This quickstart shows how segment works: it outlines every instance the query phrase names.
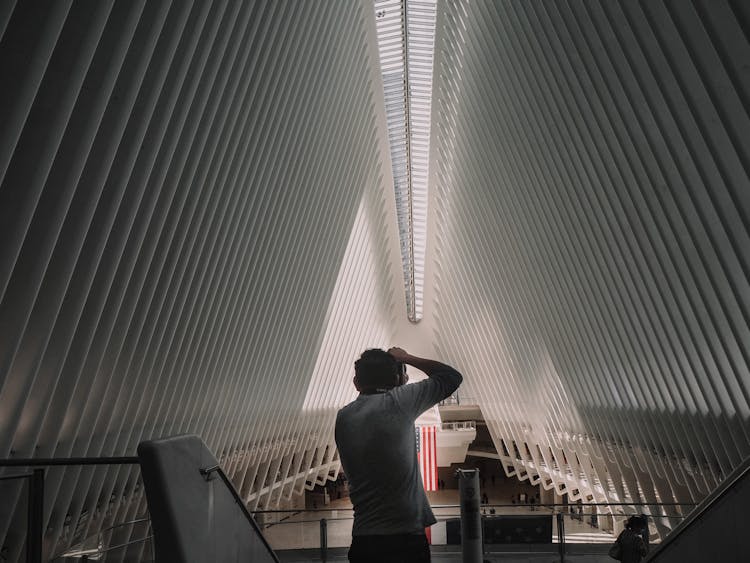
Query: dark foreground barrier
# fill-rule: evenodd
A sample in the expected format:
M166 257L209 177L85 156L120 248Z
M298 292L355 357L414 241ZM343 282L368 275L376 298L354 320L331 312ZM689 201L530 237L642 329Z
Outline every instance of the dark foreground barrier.
M645 559L648 563L686 563L710 561L725 563L745 563L750 560L746 539L748 518L748 507L750 503L750 457L748 457L676 527Z
M218 462L198 436L186 435L141 443L137 449L153 527L157 562L202 563L209 561L226 563L251 561L261 563L278 562L278 559L261 534L259 528L219 466Z

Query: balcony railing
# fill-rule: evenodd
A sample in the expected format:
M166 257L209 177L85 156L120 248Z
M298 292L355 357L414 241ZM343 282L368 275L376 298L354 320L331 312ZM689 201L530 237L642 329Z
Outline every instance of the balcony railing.
M485 532L485 550L489 555L502 543L520 543L538 551L558 551L562 554L588 545L592 553L604 553L622 528L626 519L633 514L647 513L650 524L650 536L653 544L658 544L665 533L679 525L696 505L671 503L651 504L616 503L564 504L487 504L481 508ZM353 512L349 506L311 510L266 510L249 513L224 473L217 465L202 471L217 472L236 498L246 516L255 528L257 522L269 549L276 551L292 549L320 550L322 560L328 548L346 548L350 544ZM0 480L26 479L29 483L29 505L26 562L42 563L42 551L44 480L45 467L79 465L138 464L136 457L113 458L89 458L0 460L0 467L19 467L32 468L31 472L0 476ZM118 560L123 560L122 552L139 543L140 556L152 554L150 523L146 517L108 527L57 557L104 560L111 554L119 551ZM435 546L448 546L455 542L455 527L460 515L460 504L437 504L432 507L439 522L431 528L431 543ZM505 537L497 533L497 524L508 518L530 518L542 523L546 535L537 537L533 535ZM128 533L118 536L118 531L129 526ZM118 537L127 537L128 541L119 541ZM138 534L132 531L139 526Z
M649 516L651 545L659 544L665 531L678 525L693 508L693 504L670 504L592 503L588 504L541 504L537 505L517 504L484 504L481 509L484 529L484 548L487 556L507 548L507 544L515 544L514 548L543 553L574 553L583 557L588 553L594 558L605 553L631 515L652 512ZM255 512L255 516L272 548L278 552L285 550L320 550L323 558L327 549L347 548L351 541L353 510L349 507L308 510L267 510ZM439 549L449 549L456 539L455 532L460 515L460 504L432 506L438 523L431 527L431 544ZM546 536L524 535L523 531L511 536L497 535L500 522L513 518L532 520L535 526L546 522Z
M28 511L26 527L26 553L25 562L30 563L41 563L43 559L44 519L44 490L45 468L64 466L121 465L127 465L138 464L138 457L110 457L88 458L77 457L79 458L24 458L0 460L0 467L27 468L33 468L32 472L0 476L0 480L6 480L26 479L28 483Z
M27 521L25 559L26 563L39 563L43 562L44 488L45 471L52 467L106 465L139 465L139 459L135 457L101 457L91 458L6 459L0 461L0 467L12 467L35 468L30 472L7 475L0 475L0 481L28 480L28 517ZM90 560L105 561L112 555L118 562L131 561L150 561L154 559L153 538L150 519L147 515L143 518L113 524L57 555L46 555L53 561ZM229 479L219 465L209 467L199 470L206 478L215 473L228 489L254 532L268 551L273 560L278 560L263 536L255 521Z
M476 429L476 424L473 420L471 421L467 421L445 422L441 424L441 429L444 431L470 431Z

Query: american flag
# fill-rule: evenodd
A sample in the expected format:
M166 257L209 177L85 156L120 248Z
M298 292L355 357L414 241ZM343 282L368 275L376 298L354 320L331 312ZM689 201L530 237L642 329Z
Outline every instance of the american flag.
M438 490L437 481L436 442L436 426L416 426L417 455L425 491L433 491Z

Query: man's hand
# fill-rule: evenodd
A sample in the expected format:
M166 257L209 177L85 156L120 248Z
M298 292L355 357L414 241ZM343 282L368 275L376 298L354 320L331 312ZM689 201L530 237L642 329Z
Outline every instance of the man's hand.
M418 357L410 354L403 349L398 347L392 347L387 352L393 356L396 361L409 365L425 373L431 379L437 379L441 385L443 398L449 396L458 388L462 381L462 375L450 366L435 360Z
M397 347L391 347L387 352L393 356L397 361L402 362L406 362L411 356L406 351L401 348Z

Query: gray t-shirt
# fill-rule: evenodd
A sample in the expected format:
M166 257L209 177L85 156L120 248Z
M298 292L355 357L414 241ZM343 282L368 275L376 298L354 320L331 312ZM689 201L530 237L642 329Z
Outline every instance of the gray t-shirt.
M426 380L394 388L386 392L373 394L360 394L357 399L340 410L336 420L335 438L343 468L349 483L350 496L354 507L353 535L386 535L419 532L436 522L424 490L417 460L415 428L414 424L419 415L453 393L461 383L462 376L451 368L436 371Z

